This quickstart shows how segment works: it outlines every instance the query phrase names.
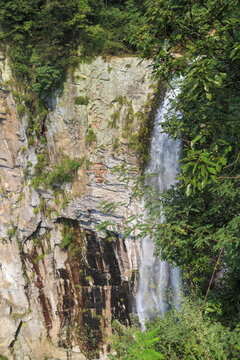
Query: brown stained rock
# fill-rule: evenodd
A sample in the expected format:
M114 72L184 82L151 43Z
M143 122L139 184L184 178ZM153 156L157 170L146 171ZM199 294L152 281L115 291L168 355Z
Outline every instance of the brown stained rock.
M138 66L138 58L113 58L107 61L98 58L91 64L81 64L74 74L70 75L65 85L62 96L58 96L50 112L50 122L45 124L49 162L48 170L64 156L74 159L85 157L85 163L78 171L72 185L64 184L61 190L69 201L63 209L61 203L57 205L52 190L40 186L36 191L31 188L29 177L23 182L23 172L30 161L32 174L36 160L36 153L41 147L27 146L24 121L16 116L16 107L9 91L0 90L0 235L4 240L0 240L0 308L5 326L0 325L0 353L12 360L21 360L27 358L34 360L42 360L46 358L57 360L65 360L71 356L76 359L96 358L99 350L103 349L106 336L111 336L111 319L116 318L127 325L131 308L129 288L135 289L131 282L133 272L137 269L141 250L138 244L119 240L116 234L112 234L115 240L108 242L96 234L96 225L107 219L115 222L117 230L121 233L124 220L128 215L139 212L140 204L132 198L131 181L127 188L119 179L119 174L111 172L113 167L120 166L123 161L130 170L137 165L137 154L129 148L127 139L123 138L122 133L129 105L124 103L121 108L118 97L125 97L135 113L143 107L148 96L152 94L151 82L146 74L144 84L142 81L143 73L148 73L147 61ZM60 249L62 236L63 218L74 228L75 236L72 246L67 249ZM117 207L115 216L102 213L99 208L100 201L123 203L123 207ZM19 322L11 315L11 311L22 314L23 325L10 352L5 348L13 338ZM79 96L89 97L88 105L80 106L75 104L74 99ZM121 112L115 128L110 126L111 116L116 110ZM92 143L87 142L86 135L90 128L94 131L97 140ZM2 64L0 59L0 70L4 81L10 73ZM16 226L16 234L11 236L6 232ZM133 131L137 130L139 126L135 118L132 124ZM44 212L38 209L41 199L44 200ZM119 148L113 149L114 139L118 140ZM39 237L40 245L36 245L35 239ZM53 210L49 215L46 210L49 207ZM4 331L4 327L9 328L9 334ZM125 64L131 64L131 69L126 68ZM108 72L109 65L113 70ZM47 241L46 234L50 235ZM88 355L84 356L81 351Z
M38 297L39 305L41 306L43 317L44 319L48 338L52 327L52 310L50 302L44 292L45 291L43 282L44 283L45 279L43 279L39 268L39 264L41 260L38 260L37 257L38 255L35 247L33 250L32 254L23 254L23 256L31 265L35 275L36 280L34 281L35 285L38 290Z
M0 165L4 166L11 169L18 165L18 161L17 160L19 151L21 147L19 140L19 122L16 113L11 94L0 90L0 112L2 112L2 120L0 126L0 146L1 160Z
M99 163L95 163L94 166L94 171L95 179L97 183L104 183L105 179L104 178L105 173L106 175L107 170L104 164L100 163L99 165Z

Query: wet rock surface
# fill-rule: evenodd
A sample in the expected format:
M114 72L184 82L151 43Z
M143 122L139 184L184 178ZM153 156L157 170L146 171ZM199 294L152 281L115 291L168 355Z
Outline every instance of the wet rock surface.
M109 350L107 337L111 336L111 321L115 318L127 325L130 321L129 315L133 308L137 284L135 280L141 254L140 244L130 239L122 240L123 224L127 216L141 211L141 206L132 198L131 183L127 186L122 183L118 173L112 171L115 166L120 167L123 162L127 168L132 169L138 166L137 154L129 145L129 136L126 129L131 133L138 131L139 124L135 117L131 117L131 126L125 127L130 112L135 113L141 109L153 91L151 85L150 74L145 61L139 67L137 58L113 58L107 61L98 58L91 64L82 64L73 74L69 75L62 94L57 94L49 101L50 109L45 133L48 163L47 168L48 173L62 158L77 159L84 158L83 166L79 168L77 174L72 183L63 184L60 191L41 185L34 189L31 180L42 146L27 145L26 118L17 116L16 105L8 82L12 78L6 58L0 56L0 174L1 178L0 215L0 354L15 360L37 360L86 359L97 358L103 349ZM105 221L112 221L115 225L115 230L106 237L103 231L98 231L96 226ZM114 213L104 212L99 207L101 202L121 203ZM134 170L137 177L139 170ZM85 104L80 103L85 99Z

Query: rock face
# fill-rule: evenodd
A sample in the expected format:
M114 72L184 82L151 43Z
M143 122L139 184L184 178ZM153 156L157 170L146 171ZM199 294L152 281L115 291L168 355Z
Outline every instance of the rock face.
M91 64L82 64L74 73L69 75L62 92L49 99L49 113L44 126L44 142L31 145L26 134L27 124L25 115L18 116L16 103L10 90L11 74L5 57L0 55L0 73L1 77L0 96L0 174L1 178L0 237L0 355L17 360L90 359L99 357L99 353L110 349L108 338L111 334L111 321L115 318L124 323L130 323L129 314L134 308L134 295L137 284L135 280L141 254L140 244L130 239L122 239L124 221L130 215L141 211L141 206L132 197L131 182L127 185L120 180L119 172L113 171L115 167L128 169L138 177L136 148L133 143L140 126L138 114L153 97L153 89L146 61L139 65L136 57L112 58L108 61L98 58ZM52 183L48 186L40 181L34 186L32 179L37 176L36 169L44 156L47 160L45 175L52 174ZM59 164L69 165L72 160L81 163L72 181L58 183L65 170ZM96 225L114 223L106 233ZM100 209L100 203L105 204L105 212Z

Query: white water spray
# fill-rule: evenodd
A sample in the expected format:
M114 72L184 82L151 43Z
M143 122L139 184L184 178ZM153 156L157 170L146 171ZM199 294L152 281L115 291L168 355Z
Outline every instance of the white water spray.
M166 297L170 290L172 293L172 301L176 308L180 305L181 272L178 268L174 268L165 261L161 261L154 256L154 245L151 238L145 237L142 241L142 256L140 268L140 277L137 298L137 311L140 322L143 328L145 321L150 320L159 315L163 315L169 307L169 301ZM171 104L170 99L175 98L179 91L179 87L168 91L165 96L163 103L159 109L156 116L151 144L150 160L145 173L154 174L158 175L154 178L155 184L160 192L174 184L179 168L179 160L181 149L180 141L175 141L166 134L162 132L163 130L161 125L165 119L165 115L170 112Z

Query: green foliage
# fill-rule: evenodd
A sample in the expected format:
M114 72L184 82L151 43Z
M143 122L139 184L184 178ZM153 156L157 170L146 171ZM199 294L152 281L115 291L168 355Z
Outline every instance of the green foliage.
M51 2L35 0L28 1L24 0L18 1L1 1L0 4L1 11L0 16L0 23L3 30L3 37L10 46L9 50L9 54L12 60L13 70L16 76L29 81L32 86L32 90L36 91L39 95L48 94L50 90L59 86L64 70L66 63L64 57L70 55L72 49L68 47L69 35L74 36L75 31L73 27L83 26L86 17L85 10L78 7L78 2L74 0L60 2L51 0Z
M87 61L97 55L103 55L135 52L136 48L132 43L132 38L138 27L144 23L142 2L135 0L128 0L123 3L113 2L108 3L101 0L12 0L0 0L0 40L10 60L11 68L14 78L14 88L18 89L17 110L20 117L27 113L29 145L34 145L42 136L46 119L50 96L57 90L61 90L68 70L77 67L81 61ZM75 100L77 105L87 105L89 99L80 97ZM43 107L43 111L38 110Z
M86 140L89 144L93 144L92 143L97 141L97 137L94 131L90 128L89 128L87 133L85 137Z
M114 346L118 355L109 356L110 359L120 359L125 360L136 359L153 360L162 359L173 360L177 359L196 360L204 360L208 359L215 360L219 360L238 359L240 354L239 329L232 331L218 323L212 323L206 316L201 314L201 310L199 306L185 299L182 305L182 310L179 312L173 311L167 314L164 319L158 318L152 323L147 324L147 329L144 333L119 329L114 338Z
M154 207L150 206L150 222L156 224L150 233L155 236L159 255L161 251L161 257L179 265L184 271L185 277L205 293L211 275L221 249L224 248L217 270L220 270L224 263L229 269L225 272L224 282L221 287L214 290L220 295L224 316L229 316L231 320L236 322L240 321L238 309L240 297L238 290L238 277L240 273L238 262L238 258L240 254L239 243L239 230L240 221L239 192L236 180L222 184L217 184L213 187L206 187L203 191L187 196L183 188L176 190L172 189L163 194L161 204L166 220L163 224L156 225L157 217L154 211Z
M9 236L10 237L15 236L17 229L14 225L13 227L7 230L7 236Z
M160 360L166 358L162 354L154 349L154 345L161 339L157 336L158 329L153 329L155 330L150 331L146 334L147 333L136 332L134 336L136 340L130 339L130 341L121 353L121 357L109 355L109 359L136 360L134 359L145 360Z
M88 105L89 101L88 97L79 96L77 97L76 97L74 101L76 105Z
M35 256L37 257L33 260L35 264L38 264L40 260L43 260L45 256L44 252L43 254L41 254L37 256Z
M225 269L223 281L217 285L211 284L212 291L207 295L212 304L208 309L214 309L214 317L226 324L236 325L240 320L240 266L239 261L240 251L239 218L240 176L239 170L240 154L239 136L240 132L239 114L240 110L240 88L239 51L240 5L238 0L225 0L187 1L163 0L151 1L145 0L147 22L139 32L135 41L143 57L154 58L153 69L156 78L169 83L174 79L182 77L181 91L175 100L163 126L165 132L176 139L181 139L183 145L181 168L176 187L157 195L156 188L145 195L145 202L149 215L147 221L140 219L137 226L143 236L148 234L155 239L158 255L183 269L184 277L200 298L205 296L211 276L215 267L217 271ZM164 214L164 221L161 225L159 219ZM216 265L220 253L220 263ZM131 228L126 233L131 234Z
M137 178L133 170L131 174L124 165L115 169L119 174L119 179L128 187L130 183L134 197L138 197L140 202L144 197L145 210L136 216L132 215L125 223L125 238L129 235L141 238L149 236L156 241L156 255L169 262L180 267L183 271L184 280L190 287L189 291L194 296L198 296L202 303L207 291L212 274L214 282L210 284L210 293L208 291L206 308L213 319L227 325L236 326L240 320L239 306L240 302L239 284L240 270L239 262L240 252L239 230L240 226L240 196L238 179L231 179L227 181L214 183L214 186L206 185L203 189L187 195L183 186L174 187L160 194L156 189L146 184L154 182L154 175L147 174ZM102 227L106 232L114 229L114 224L110 222L103 222ZM102 204L102 210L113 211L112 203ZM225 276L215 282L216 275L219 271ZM144 215L147 211L149 215L147 219ZM161 223L160 219L164 216L165 220ZM216 273L212 272L216 266Z
M50 185L52 187L58 187L67 182L72 182L77 173L78 169L83 165L84 159L85 158L73 160L69 158L64 158L58 165L54 166L52 171L48 174L46 181L46 184Z
M64 227L61 233L62 237L61 244L59 245L62 249L66 250L71 244L74 240L76 236L73 228L72 228L68 225L64 225Z
M135 46L132 42L132 38L134 35L143 24L145 19L143 14L144 8L143 1L127 0L123 2L109 2L89 0L89 4L92 9L91 18L93 26L87 27L84 35L83 50L83 54L86 56L94 54L110 54L110 55L133 52L135 51Z
M63 70L59 67L49 62L45 64L36 68L36 78L34 86L33 84L33 89L37 94L42 95L50 93L53 89L56 89L60 87L64 78Z
M23 116L25 113L25 108L23 104L18 104L16 108L17 112L19 116L19 117L23 117Z
M120 105L121 106L128 103L128 101L126 97L126 96L118 95L120 96L116 97L115 101L116 100Z
M112 145L113 150L117 150L119 147L120 146L119 139L114 139Z
M32 186L36 189L41 185L44 185L53 189L61 188L62 185L68 182L72 182L76 176L78 169L82 166L84 162L84 158L78 159L71 159L68 157L62 159L58 165L53 166L53 168L48 172L46 168L47 164L47 158L46 154L38 154L38 161L34 168L34 174L33 178L31 182Z
M166 131L176 138L182 137L184 143L183 172L181 180L187 188L188 194L197 188L201 190L206 184L215 182L218 177L237 176L237 172L232 173L233 168L223 171L226 165L236 160L239 152L239 142L237 141L240 128L238 117L240 105L239 90L239 80L240 76L238 60L233 54L238 54L239 30L239 17L240 9L239 2L235 0L218 2L214 0L200 1L190 1L188 5L183 2L176 5L174 0L163 1L159 0L155 2L145 1L149 9L147 14L149 21L139 34L138 44L144 56L155 58L153 70L156 76L169 81L175 76L185 76L181 92L173 106L177 110L174 115L170 114L168 119L164 125Z
M115 54L119 51L125 52L134 51L134 46L130 42L132 36L144 22L142 14L143 6L136 1L128 0L123 4L116 3L108 4L98 0L64 0L60 1L52 0L48 1L32 0L0 0L0 25L2 30L1 37L9 46L9 54L12 61L12 68L15 75L28 83L30 92L36 92L40 97L44 97L56 89L60 87L65 77L66 69L79 63L79 57L76 50L81 44L83 54L88 55L107 53Z
M111 121L108 122L109 127L116 129L117 129L117 123L119 122L120 118L120 110L115 111L112 115L111 113Z

